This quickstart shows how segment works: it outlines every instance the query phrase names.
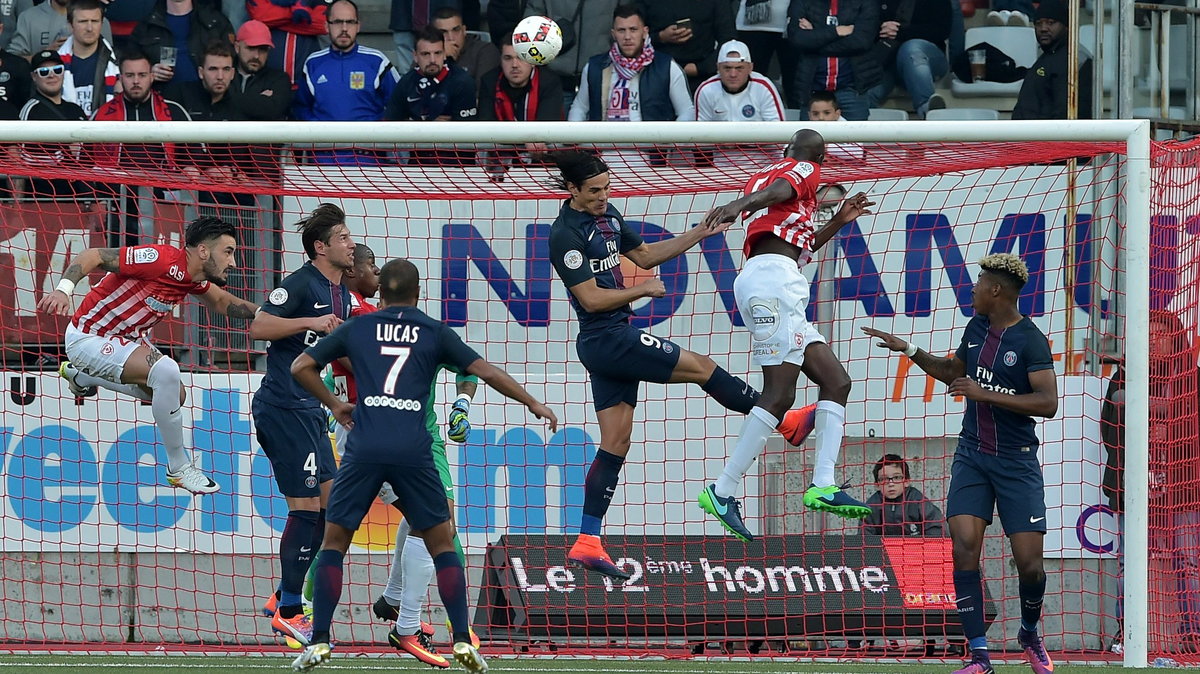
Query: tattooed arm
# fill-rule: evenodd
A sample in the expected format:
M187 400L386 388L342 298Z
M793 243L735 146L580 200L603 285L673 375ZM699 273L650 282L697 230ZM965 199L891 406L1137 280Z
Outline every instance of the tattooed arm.
M210 284L209 288L200 298L213 312L223 314L231 318L246 320L252 320L259 308L256 304L237 297L215 285Z
M70 295L77 283L85 278L97 268L116 273L119 269L119 248L89 248L81 253L71 262L55 290L41 298L38 304L38 310L52 314L67 315L71 313Z

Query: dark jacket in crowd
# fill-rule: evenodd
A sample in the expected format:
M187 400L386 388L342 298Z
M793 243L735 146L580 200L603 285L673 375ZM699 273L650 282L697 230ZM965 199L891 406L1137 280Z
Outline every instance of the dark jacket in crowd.
M235 106L244 119L255 121L277 121L287 119L291 108L293 94L291 81L285 72L268 66L253 74L245 76L238 72L230 86L229 93L233 100Z
M899 24L897 36L891 40L879 40L880 45L886 47L897 47L904 42L913 39L921 39L927 41L944 50L952 29L952 9L950 3L924 0L884 0L881 5L880 22L895 21Z
M807 108L821 59L836 57L849 59L853 75L853 90L862 93L881 82L882 72L874 47L880 26L880 6L878 0L839 0L836 17L838 25L854 25L854 32L847 36L838 36L835 25L829 22L830 0L793 0L789 10L787 37L798 57L795 85L802 110ZM804 17L813 25L812 29L800 29L797 22Z
M507 121L497 111L497 99L502 92L511 103L516 121L561 121L565 119L561 84L559 78L549 69L535 67L530 83L523 89L514 89L502 74L501 69L497 68L485 74L481 79L478 94L478 119L482 121ZM536 80L536 98L531 102L527 100L534 90L534 80ZM526 113L530 110L534 113L528 119ZM506 107L501 103L501 110Z
M871 508L871 512L861 525L863 533L884 536L945 537L945 519L941 510L921 492L909 485L897 500L888 500L878 491L867 500L866 505Z
M716 74L717 49L719 45L735 37L733 5L726 0L638 0L638 6L645 14L652 42L656 51L668 54L682 67L694 63L698 71L696 78L701 80ZM691 19L692 38L684 44L673 44L662 42L659 37L659 32L681 19Z
M202 65L205 48L212 42L223 41L233 47L234 31L229 21L221 12L220 3L206 0L195 0L191 20L191 29L188 41L188 51L193 63ZM165 0L160 0L150 15L137 25L131 36L131 40L148 58L153 66L159 61L160 46L174 46L174 37L167 23Z
M1027 72L1012 113L1012 119L1067 119L1068 46L1066 37L1056 43L1044 49L1042 54ZM1081 48L1079 59L1078 96L1077 119L1088 119L1092 118L1092 58Z

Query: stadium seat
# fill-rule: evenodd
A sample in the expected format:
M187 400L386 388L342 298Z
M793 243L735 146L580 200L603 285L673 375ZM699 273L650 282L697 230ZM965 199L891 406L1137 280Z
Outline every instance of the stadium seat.
M1162 109L1158 106L1146 106L1144 107L1134 107L1132 111L1132 117L1136 119L1149 119L1162 118ZM1166 119L1184 119L1186 115L1186 108L1181 106L1169 106Z
M807 115L802 115L802 111L800 109L788 108L785 111L785 115L784 119L787 121L807 121Z
M974 108L946 108L948 109L930 110L926 116L926 120L936 120L940 121L953 120L999 120L999 113L996 109Z
M1119 70L1118 33L1118 26L1109 24L1103 27L1102 37L1103 41L1101 56L1098 60L1104 91L1110 92L1115 90ZM1079 36L1081 45L1094 55L1096 51L1095 41L1096 35L1095 26L1090 24L1080 26ZM1134 30L1135 43L1132 51L1134 63L1132 71L1136 75L1140 69L1141 55L1140 47L1137 43L1140 36L1140 31Z
M966 33L965 43L967 50L978 43L988 43L1010 56L1018 66L1030 67L1036 60L1039 52L1034 29L1030 27L997 26L985 26L968 29ZM1022 81L1007 83L989 81L965 83L952 76L951 90L955 97L1008 97L1018 95Z
M909 117L908 113L904 110L889 108L870 108L868 121L907 121Z

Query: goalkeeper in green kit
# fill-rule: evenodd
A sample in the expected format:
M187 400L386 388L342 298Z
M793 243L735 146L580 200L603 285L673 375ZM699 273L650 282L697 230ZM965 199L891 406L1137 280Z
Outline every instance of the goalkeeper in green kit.
M435 651L432 643L433 627L419 618L435 570L434 563L422 539L408 536L411 528L406 518L398 525L393 562L386 589L371 608L376 617L396 624L387 637L390 645L434 667L449 668L449 662ZM345 284L351 292L351 317L375 311L375 307L366 301L378 292L380 272L373 253L366 245L359 244L355 251L353 271L345 275ZM469 413L471 401L477 389L478 380L475 376L456 373L456 398L447 417L447 438L456 443L465 443L470 431ZM433 439L434 464L441 477L452 518L454 511L454 496L452 476L446 455L446 449L436 412L437 404L435 384L425 407L427 427ZM352 403L357 399L353 375L340 361L331 364L332 381L327 383L336 396ZM339 424L332 424L339 456L348 431ZM383 502L392 505L397 497L386 483L379 496ZM457 535L454 540L460 558L466 563ZM478 648L478 639L472 631L472 640ZM312 579L305 588L308 595Z

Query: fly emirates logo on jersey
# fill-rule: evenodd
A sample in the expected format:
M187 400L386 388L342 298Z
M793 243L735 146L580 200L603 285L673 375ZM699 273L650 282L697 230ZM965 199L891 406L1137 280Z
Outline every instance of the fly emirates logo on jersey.
M992 383L994 379L994 373L990 370L982 366L977 366L974 379L982 389L1010 395L1017 395L1015 389L1006 387ZM1006 354L1006 363L1009 358L1008 354ZM1011 359L1015 362L1015 356Z
M590 261L592 272L596 274L610 270L620 264L620 259L616 241L610 240L606 240L606 248L609 254L607 257L598 260L594 259Z

